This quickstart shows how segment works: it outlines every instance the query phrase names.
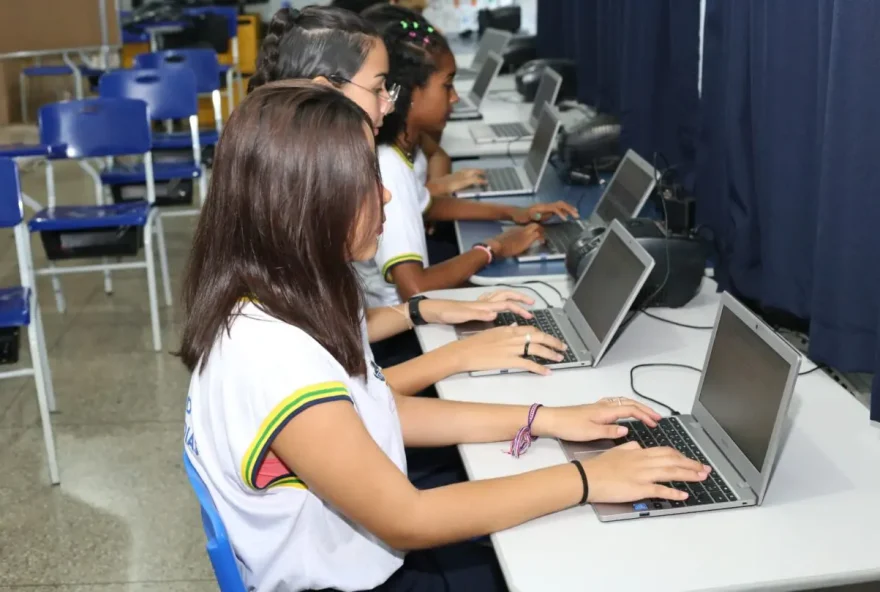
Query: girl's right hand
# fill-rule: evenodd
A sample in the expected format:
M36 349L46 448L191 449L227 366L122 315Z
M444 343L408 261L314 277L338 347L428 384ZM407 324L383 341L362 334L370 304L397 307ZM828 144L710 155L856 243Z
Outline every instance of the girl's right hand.
M565 344L559 340L530 326L509 326L488 329L455 342L448 347L455 347L461 372L501 369L520 369L542 375L551 374L549 369L533 361L523 357L526 341L526 335L530 335L529 354L554 361L559 361L564 357L559 353L566 350Z
M514 227L507 230L487 242L497 256L501 258L511 257L522 253L529 249L534 243L543 241L544 237L544 232L542 227L538 224L529 224L529 225Z
M687 499L687 494L660 484L674 481L685 482L700 482L707 478L711 468L686 457L676 450L666 447L643 449L635 442L629 442L582 462L589 484L588 502L620 503L655 498L682 501Z

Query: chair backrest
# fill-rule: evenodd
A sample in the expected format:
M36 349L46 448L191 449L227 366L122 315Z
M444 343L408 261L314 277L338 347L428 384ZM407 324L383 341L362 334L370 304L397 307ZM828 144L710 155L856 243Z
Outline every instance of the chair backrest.
M245 586L241 578L235 556L224 525L210 495L209 491L185 452L183 458L184 466L191 485L200 504L202 521L207 540L206 548L221 592L246 592Z
M144 154L150 151L151 145L150 123L147 104L142 100L118 98L92 98L43 105L39 111L40 143L47 146L65 146L64 155L68 158L84 158Z
M237 38L238 32L238 8L235 6L197 6L184 8L183 12L188 16L194 17L207 14L211 14L224 17L227 21L228 32L230 39Z
M187 68L169 69L160 68L158 69L124 69L109 71L101 77L99 84L99 93L102 98L115 98L138 99L147 103L151 120L185 119L198 114L198 99L194 72Z
M140 54L135 57L133 67L151 69L168 68L172 69L187 68L195 72L197 93L211 93L220 89L220 67L217 54L213 49L176 49Z
M0 158L0 228L10 228L19 225L23 220L23 210L18 169L15 161L9 158Z

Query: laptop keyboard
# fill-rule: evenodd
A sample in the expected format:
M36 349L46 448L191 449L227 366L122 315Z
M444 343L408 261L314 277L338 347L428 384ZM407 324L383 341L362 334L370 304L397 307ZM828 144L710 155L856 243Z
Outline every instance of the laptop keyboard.
M494 191L508 191L519 190L523 188L522 183L517 172L517 169L513 167L504 167L502 168L491 168L485 170L487 184L490 189Z
M541 309L532 311L533 319L527 319L513 313L507 312L502 312L498 314L494 322L495 326L509 326L513 325L522 326L532 326L547 334L552 335L567 345L568 349L562 353L563 359L559 361L549 360L531 355L527 356L527 358L539 364L545 365L552 364L572 362L576 362L577 358L573 355L571 346L567 342L549 310L545 309Z
M521 123L515 122L517 123L501 123L491 124L489 126L496 137L505 138L521 138L531 136L531 132Z
M582 234L584 229L580 224L573 222L565 222L557 224L543 226L546 243L549 246L556 252L565 253L570 245Z
M661 484L690 494L686 501L667 501L674 508L729 502L738 499L731 489L723 480L676 418L663 418L658 423L658 427L653 429L639 421L628 421L619 423L629 429L627 436L615 441L618 445L630 441L637 441L644 448L666 446L676 449L689 458L713 468L705 482L699 483L671 482ZM667 500L653 499L648 501L659 503Z

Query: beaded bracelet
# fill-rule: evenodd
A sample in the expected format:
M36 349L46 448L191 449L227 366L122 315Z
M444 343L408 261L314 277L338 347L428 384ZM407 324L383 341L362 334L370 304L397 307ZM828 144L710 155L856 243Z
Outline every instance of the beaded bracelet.
M530 406L528 414L527 424L519 429L511 444L510 449L508 453L515 458L519 457L527 451L530 445L537 437L532 434L531 429L533 423L538 409L542 407L542 404L535 403Z

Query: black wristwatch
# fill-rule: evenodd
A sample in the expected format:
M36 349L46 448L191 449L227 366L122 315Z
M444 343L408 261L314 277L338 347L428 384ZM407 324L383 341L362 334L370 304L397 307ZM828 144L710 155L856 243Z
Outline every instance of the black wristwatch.
M426 325L427 323L421 314L419 304L422 300L426 300L427 296L415 296L410 298L408 302L410 319L414 326L419 326Z

